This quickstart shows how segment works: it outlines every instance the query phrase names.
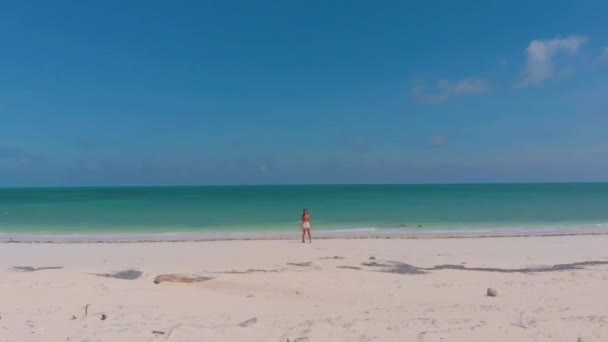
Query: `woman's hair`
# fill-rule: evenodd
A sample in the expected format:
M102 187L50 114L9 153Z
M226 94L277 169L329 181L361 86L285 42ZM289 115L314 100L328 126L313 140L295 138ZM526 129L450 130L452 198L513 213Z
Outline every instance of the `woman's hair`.
M303 211L302 216L302 218L303 220L305 215L308 211L308 209L304 208Z

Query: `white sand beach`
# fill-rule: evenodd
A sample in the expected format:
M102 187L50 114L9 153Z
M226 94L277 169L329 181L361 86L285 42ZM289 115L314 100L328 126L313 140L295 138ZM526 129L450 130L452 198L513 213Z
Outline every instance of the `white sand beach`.
M0 243L0 341L275 341L279 342L362 341L497 341L544 341L608 341L608 235L588 236L431 239L331 239L302 244L296 240L118 243ZM153 282L158 275L178 275L191 278L177 279L194 282ZM485 295L488 287L497 289L498 297Z

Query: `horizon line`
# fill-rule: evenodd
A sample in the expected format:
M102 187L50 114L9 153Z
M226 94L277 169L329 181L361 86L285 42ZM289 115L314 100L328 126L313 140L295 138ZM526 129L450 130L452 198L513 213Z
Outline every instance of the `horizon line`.
M507 181L485 182L421 182L417 183L413 182L409 183L295 183L273 184L198 184L146 185L74 185L52 186L39 186L35 185L27 186L0 186L0 190L9 189L63 189L112 188L168 188L203 187L211 188L212 187L275 187L292 186L294 187L301 186L391 186L438 185L507 185L530 184L604 184L608 183L608 180L604 181L523 181L519 182Z

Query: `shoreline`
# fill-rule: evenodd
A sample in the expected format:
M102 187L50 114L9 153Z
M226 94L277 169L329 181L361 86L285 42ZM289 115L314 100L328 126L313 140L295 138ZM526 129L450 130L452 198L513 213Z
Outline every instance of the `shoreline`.
M101 233L77 234L21 233L8 233L0 232L0 244L19 243L45 243L60 244L83 243L91 244L100 243L136 243L171 242L251 241L298 240L300 232L296 230L292 232L240 232L230 233L210 232L200 233L188 232L166 233ZM426 239L468 239L491 238L557 237L564 236L599 236L608 235L608 228L603 228L535 229L513 229L439 230L416 231L408 230L363 230L333 231L313 230L313 239L320 240L385 239L401 239L405 240Z

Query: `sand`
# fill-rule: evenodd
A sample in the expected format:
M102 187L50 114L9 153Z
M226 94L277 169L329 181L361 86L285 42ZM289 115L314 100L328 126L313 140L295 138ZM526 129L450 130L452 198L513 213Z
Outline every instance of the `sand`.
M332 239L303 244L296 240L61 244L27 243L0 243L0 341L311 341L484 341L608 341L608 236L588 236L433 239ZM496 289L498 297L486 296L488 287Z

